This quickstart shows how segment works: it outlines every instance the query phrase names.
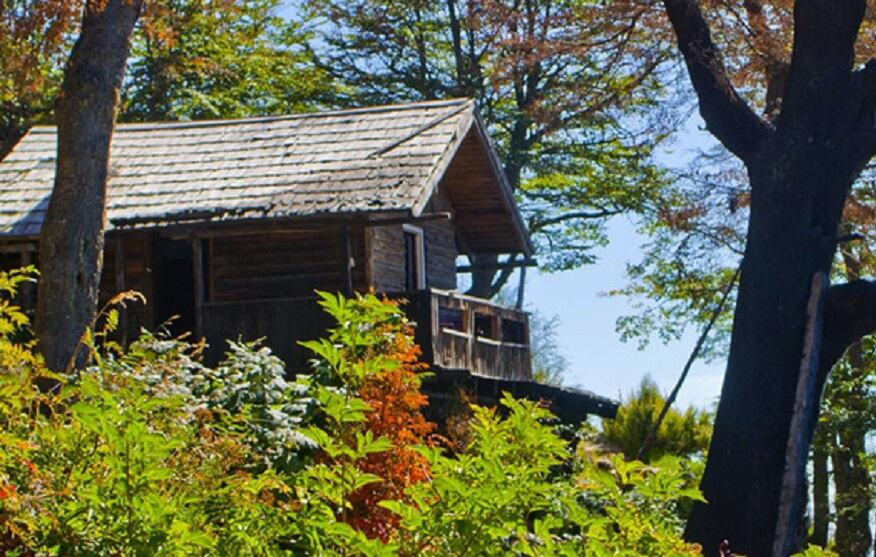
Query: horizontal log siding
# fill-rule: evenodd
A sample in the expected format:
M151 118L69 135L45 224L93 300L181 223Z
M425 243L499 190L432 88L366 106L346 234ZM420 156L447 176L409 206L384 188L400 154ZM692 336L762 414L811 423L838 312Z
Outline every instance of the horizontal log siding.
M343 276L340 233L336 226L316 229L287 230L256 235L218 237L213 239L209 265L211 292L211 301L221 302L300 297L312 295L314 290L337 291L343 289ZM350 235L351 253L354 259L353 284L358 289L365 288L364 253L364 242L362 229L351 228Z
M392 226L372 227L367 230L368 272L369 285L379 292L400 292L406 290L405 277L404 233L401 224ZM424 237L426 264L426 286L442 289L451 290L457 288L456 261L458 255L454 225L451 221L442 220L413 223L424 231ZM453 212L449 198L443 190L439 188L424 209L424 213Z

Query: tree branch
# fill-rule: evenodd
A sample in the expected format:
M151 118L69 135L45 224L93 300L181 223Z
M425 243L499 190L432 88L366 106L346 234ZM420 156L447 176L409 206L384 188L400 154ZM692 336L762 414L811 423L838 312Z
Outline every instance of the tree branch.
M588 220L612 217L624 212L620 209L614 210L603 209L595 211L580 211L563 213L557 216L540 219L533 219L530 223L530 231L538 231L552 225L572 220Z
M757 115L736 91L731 83L717 47L712 40L709 27L696 0L663 0L664 5L676 35L679 48L683 55L691 80L699 101L699 109L709 131L728 149L745 162L750 158L756 145L771 134L772 127Z
M838 2L831 0L796 0L794 7L794 42L787 84L777 128L800 126L802 122L809 122L811 127L829 130L836 125L837 114L842 114L842 110L849 106L849 97L853 92L853 67L855 56L855 44L866 9L866 0L845 0Z
M871 59L860 69L854 72L852 76L852 81L854 89L854 98L857 102L858 106L856 137L857 143L864 151L863 156L869 159L876 151L876 59Z
M876 281L864 280L858 280L847 283L831 286L825 299L824 334L819 372L819 388L823 387L830 370L843 355L848 347L863 337L876 331Z

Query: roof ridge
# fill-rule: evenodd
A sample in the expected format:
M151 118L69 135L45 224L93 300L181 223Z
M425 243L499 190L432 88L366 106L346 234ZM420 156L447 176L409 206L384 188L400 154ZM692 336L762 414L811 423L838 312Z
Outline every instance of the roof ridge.
M398 104L390 104L344 109L338 109L273 116L263 116L210 120L117 123L115 127L116 131L138 131L201 128L272 122L339 115L350 115L410 110L429 107L442 107L459 105L460 109L467 104L473 104L473 99L464 97L449 99L420 101ZM38 125L33 127L28 131L42 133L55 132L57 126L49 125Z

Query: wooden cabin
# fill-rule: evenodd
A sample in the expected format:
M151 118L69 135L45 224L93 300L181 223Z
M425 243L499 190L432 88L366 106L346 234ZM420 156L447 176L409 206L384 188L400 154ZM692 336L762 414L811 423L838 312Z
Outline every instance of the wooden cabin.
M361 292L372 290L406 300L425 359L437 373L429 387L434 397L449 396L460 386L492 399L502 390L559 401L555 410L577 420L589 413L612 415L614 404L590 393L537 385L532 380L527 313L458 293L457 263L462 255L515 254L522 265L532 261L532 244L487 133L471 100L463 99L272 117L234 120L117 125L112 144L107 200L107 231L101 292L104 300L122 290L139 290L150 303L126 310L121 334L130 339L143 327L156 328L173 316L173 332L191 331L208 341L207 361L220 359L226 340L262 338L294 370L306 369L307 354L295 341L318 337L330 322L315 303L314 290ZM55 128L34 127L0 165L0 264L7 268L38 262L40 226L50 197L55 167Z

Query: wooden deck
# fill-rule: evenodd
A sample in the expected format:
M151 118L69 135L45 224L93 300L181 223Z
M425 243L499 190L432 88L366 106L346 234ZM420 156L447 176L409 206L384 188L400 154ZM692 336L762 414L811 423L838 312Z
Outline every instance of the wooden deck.
M465 370L474 375L505 380L526 381L531 380L531 370L528 319L526 313L507 308L487 301L451 292L432 289L392 294L393 298L406 300L404 307L409 316L416 324L416 340L423 350L423 359L437 370ZM251 340L264 337L267 345L286 362L291 372L306 371L309 354L296 342L320 337L331 324L331 320L317 304L314 297L303 298L273 299L238 302L207 302L201 308L202 333L210 345L207 355L208 363L218 361L225 349L225 339Z

